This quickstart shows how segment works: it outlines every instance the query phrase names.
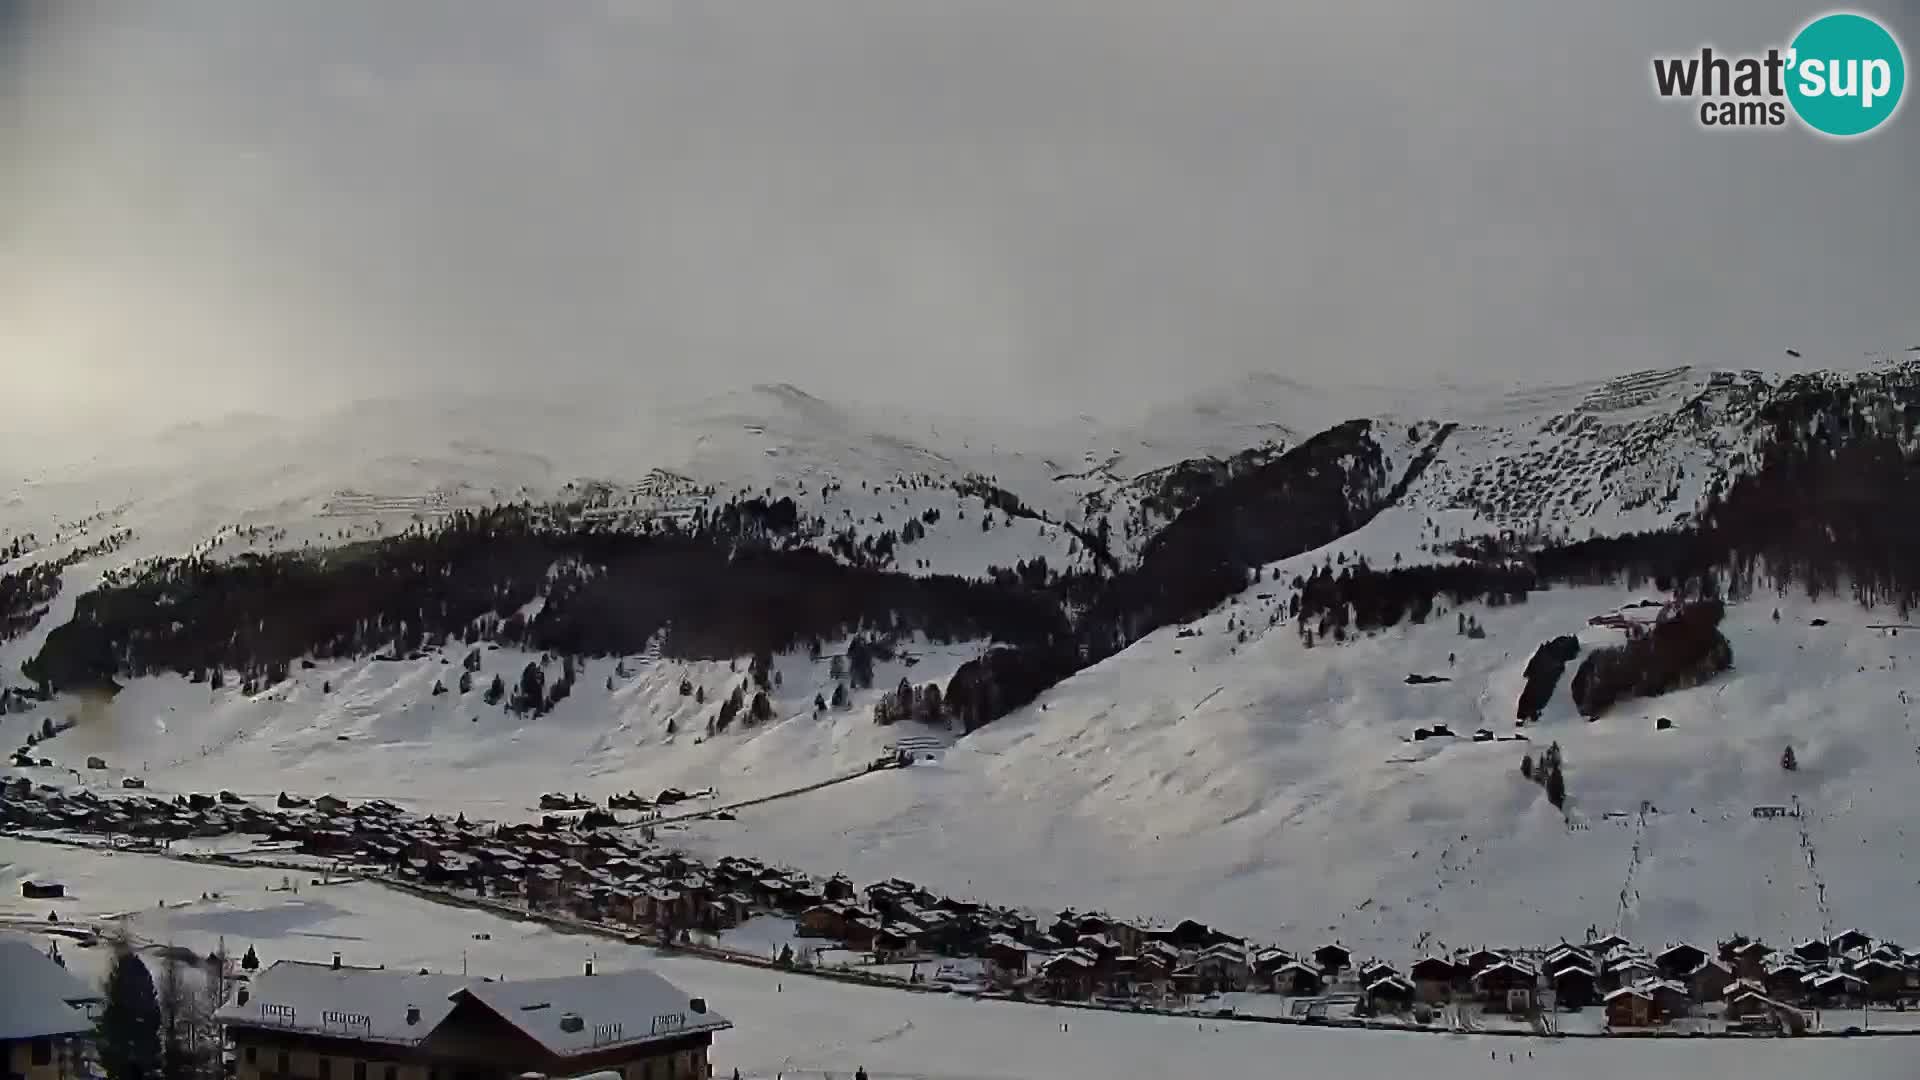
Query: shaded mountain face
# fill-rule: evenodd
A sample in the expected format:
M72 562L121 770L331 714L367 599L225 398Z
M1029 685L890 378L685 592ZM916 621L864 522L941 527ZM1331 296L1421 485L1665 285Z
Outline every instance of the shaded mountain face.
M422 493L336 492L315 506L301 499L193 534L180 532L214 511L188 491L0 538L0 620L14 666L39 693L113 687L117 680L165 670L200 676L222 669L266 686L302 659L411 651L457 639L578 656L628 655L652 646L671 656L706 659L796 649L852 634L990 643L995 647L951 679L942 698L974 729L1157 628L1197 618L1261 579L1265 566L1332 544L1387 510L1423 518L1420 537L1387 566L1330 565L1273 586L1300 634L1324 639L1424 619L1438 601L1518 602L1542 584L1644 579L1684 593L1745 592L1761 579L1909 604L1914 594L1912 500L1920 405L1913 364L1865 373L1790 377L1665 371L1463 407L1460 418L1370 417L1341 422L1284 447L1271 441L1227 457L1187 458L1131 477L1058 471L1014 448L935 447L866 430L850 415L789 388L769 388L770 415L730 402L706 437L704 474L656 469L637 481L573 480L553 491L462 483ZM777 440L746 477L725 473L747 457L715 453L711 436L723 428L745 440ZM456 443L460 471L502 454ZM523 453L499 468L529 479L542 469Z

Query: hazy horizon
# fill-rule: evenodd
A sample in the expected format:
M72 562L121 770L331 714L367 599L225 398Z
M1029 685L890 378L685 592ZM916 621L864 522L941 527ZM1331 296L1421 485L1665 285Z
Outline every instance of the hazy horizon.
M1676 365L1767 367L1791 347L1824 364L1920 344L1919 120L1909 106L1876 136L1842 145L1798 131L1712 134L1649 88L1650 57L1697 48L1766 49L1816 12L1781 0L1567 6L1496 0L1445 9L1399 0L1302 13L1236 0L1180 9L1138 0L977 3L923 11L841 0L742 11L678 2L249 5L197 0L165 5L0 2L0 361L15 422L0 451L105 426L146 428L239 412L304 413L365 399L459 390L660 401L786 381L829 401L1040 424L1085 415L1125 422L1168 402L1265 372L1316 384L1554 383ZM1863 4L1916 50L1920 5L1893 0Z

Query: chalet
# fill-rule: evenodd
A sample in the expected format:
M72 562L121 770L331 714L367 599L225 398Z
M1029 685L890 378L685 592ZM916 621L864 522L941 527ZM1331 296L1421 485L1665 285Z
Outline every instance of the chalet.
M1093 956L1098 966L1104 970L1122 951L1117 943L1103 933L1088 933L1080 936L1073 944Z
M915 935L897 924L883 924L871 935L870 948L873 953L885 960L916 954L919 952Z
M107 768L107 764L104 758L99 756L88 756L86 760L87 768L91 770L103 770Z
M1285 949L1275 948L1268 948L1257 951L1252 960L1252 966L1254 977L1264 983L1270 982L1272 975L1282 967L1295 961L1295 957Z
M0 992L0 1063L8 1077L23 1080L63 1080L88 1076L86 1046L95 1026L89 1011L101 1004L101 995L70 974L60 963L39 951L26 938L0 937L0 970L6 973L7 988Z
M1591 972L1598 972L1599 966L1596 959L1585 951L1569 945L1562 945L1551 951L1542 963L1541 970L1550 977L1567 968L1579 967L1587 969Z
M66 896L64 884L58 882L42 880L30 880L22 883L21 890L23 898L40 900L45 899L58 899Z
M1822 1007L1832 1008L1857 1006L1867 998L1867 982L1859 976L1845 972L1827 971L1812 975L1805 980L1808 1000Z
M1459 970L1452 962L1438 956L1428 956L1414 962L1409 973L1421 1000L1429 1002L1442 1002L1450 999Z
M1350 966L1352 953L1345 947L1336 943L1325 944L1314 950L1313 956L1316 963L1322 971L1329 975L1336 975Z
M607 1071L638 1079L706 1076L713 1035L732 1027L729 1021L652 972L641 970L568 977L495 982L474 978L281 962L261 973L216 1014L234 1045L236 1080L292 1076L346 1077L439 1076L484 1080L508 1080L529 1073L567 1077Z
M1614 950L1632 944L1628 940L1617 934L1609 934L1585 943L1585 950L1596 959L1603 959Z
M1091 996L1094 967L1093 958L1077 950L1069 950L1052 956L1041 964L1038 973L1045 993L1054 998L1065 1000L1080 1000Z
M1135 986L1163 992L1171 983L1172 974L1177 964L1177 955L1170 947L1158 942L1150 942L1136 955L1120 958L1116 966L1127 970Z
M1805 965L1795 962L1787 962L1774 965L1765 972L1763 982L1770 996L1791 1003L1798 1002L1804 996L1809 969Z
M1324 990L1325 978L1320 970L1295 960L1276 971L1273 977L1273 991L1282 995L1303 997L1320 995Z
M1725 1011L1726 1019L1737 1024L1765 1020L1765 1027L1776 1027L1783 1020L1796 1027L1803 1027L1805 1022L1799 1011L1788 1005L1767 996L1758 988L1745 983L1728 994Z
M1228 955L1210 950L1200 954L1187 963L1176 967L1172 973L1174 984L1184 992L1201 994L1244 990L1247 985L1247 968Z
M1874 943L1871 936L1856 928L1847 930L1831 939L1829 948L1833 954L1842 956L1867 950Z
M1399 1013L1410 1009L1417 996L1416 988L1410 981L1398 975L1386 975L1365 985L1365 997L1368 1004L1377 1012Z
M1686 975L1685 980L1693 1000L1697 1002L1708 1002L1721 1000L1736 977L1728 965L1717 959L1708 959Z
M1664 1021L1687 1016L1692 1012L1693 1000L1685 984L1669 980L1654 979L1638 987L1651 997L1656 1017Z
M346 801L329 794L323 794L313 801L313 808L322 813L330 814L344 812L348 807Z
M1889 1002L1910 995L1910 971L1903 965L1893 963L1877 957L1871 957L1854 966L1851 973L1864 981L1866 997L1877 1002Z
M1466 958L1463 965L1466 975L1470 977L1489 967L1506 959L1506 954L1483 948L1472 951Z
M1157 930L1146 932L1150 939L1163 941L1183 949L1199 949L1213 943L1218 939L1217 932L1206 925L1190 919L1183 920L1170 930Z
M1690 944L1683 943L1670 946L1655 957L1656 968L1662 978L1669 979L1679 979L1694 970L1703 962L1708 959L1708 954L1701 949Z
M1034 951L1021 941L1004 934L995 934L989 940L986 951L986 955L991 973L1006 978L1020 978L1027 974L1029 958Z
M854 900L857 891L853 882L844 875L836 875L824 884L823 889L824 894L829 901L843 902Z
M0 777L0 798L4 798L24 801L32 796L32 782L26 777Z
M1656 977L1657 969L1653 962L1642 956L1630 955L1616 958L1606 964L1602 974L1602 989L1612 989L1632 985Z
M1472 976L1471 985L1476 995L1490 1009L1497 1011L1501 1009L1513 1011L1516 993L1524 994L1529 1005L1538 980L1535 971L1521 960L1507 959L1491 965Z
M1637 987L1622 987L1605 995L1604 1003L1608 1024L1614 1027L1644 1027L1653 1024L1653 1001L1651 995Z
M1794 947L1792 951L1794 957L1807 964L1817 966L1826 964L1831 957L1831 950L1828 942L1815 939L1811 939Z
M1730 958L1734 970L1737 976L1744 979L1759 979L1764 976L1766 963L1773 952L1771 948L1758 941L1750 941L1733 947Z
M1357 973L1359 982L1362 987L1368 986L1374 982L1386 977L1399 974L1392 966L1378 959L1373 959L1360 966Z
M1579 1009L1595 1003L1599 1000L1599 982L1597 974L1590 968L1575 965L1565 966L1550 974L1549 981L1555 993L1556 1007L1567 1009Z

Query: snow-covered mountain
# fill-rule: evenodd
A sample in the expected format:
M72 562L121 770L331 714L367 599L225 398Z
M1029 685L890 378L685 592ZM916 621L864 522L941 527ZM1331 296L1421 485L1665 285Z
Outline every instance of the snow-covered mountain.
M1872 480L1899 475L1915 444L1914 371L1894 366L1811 377L1672 369L1565 387L1324 390L1264 377L1155 411L1130 426L1086 421L1047 430L866 412L772 385L683 407L446 398L379 402L295 422L243 416L101 450L94 459L12 481L0 506L0 574L8 575L0 679L16 690L0 739L10 749L51 719L79 723L35 750L60 764L30 774L112 787L132 773L156 790L331 791L495 817L524 812L543 789L605 794L676 786L753 799L844 775L903 740L941 749L933 761L686 827L684 843L872 878L901 874L990 901L1202 919L1302 946L1327 935L1397 955L1423 941L1543 940L1616 926L1639 938L1812 935L1841 922L1920 939L1902 897L1914 878L1904 774L1915 766L1899 611L1760 591L1727 607L1733 668L1685 690L1629 699L1589 721L1558 688L1540 719L1518 727L1515 706L1537 646L1570 635L1585 653L1620 642L1635 604L1671 600L1664 582L1599 571L1577 542L1675 528L1714 537L1726 568L1785 558L1790 528L1822 528L1839 551L1877 522ZM807 547L865 566L846 586L885 591L897 608L825 607L840 578L790 585L814 564L698 563L698 575L756 574L754 587L661 601L693 563L649 570L657 549L598 537L712 524L750 501L759 507L714 543ZM1537 554L1521 603L1471 583L1390 583L1432 601L1413 618L1369 621L1362 593L1301 618L1302 581L1356 566L1506 571ZM490 647L327 589L344 581L392 583L430 624L487 589L506 597L522 636ZM435 547L436 527L463 510L529 502L575 546ZM587 641L566 697L515 713L486 697L491 679L560 669L559 642ZM73 670L114 667L118 694L32 698L21 665L55 653ZM941 688L948 711L879 726L872 711L902 683ZM750 648L715 645L773 621L799 635L755 680ZM137 592L151 559L193 554L226 568ZM1565 754L1566 808L1518 770L1552 742ZM978 731L955 710L955 689L1000 696ZM734 689L769 700L755 721L715 722ZM848 678L855 639L888 643L870 678ZM1777 450L1872 440L1894 459ZM1819 468L1803 521L1769 509ZM297 637L350 598L319 650ZM1042 560L1046 575L984 583L990 571ZM1799 801L1806 814L1782 824L1749 811ZM307 658L244 672L234 655ZM770 507L790 498L795 526L766 526ZM659 647L694 624L700 648ZM478 648L481 670L462 688L463 659ZM238 558L306 550L297 564ZM1750 535L1771 513L1781 535ZM1867 589L1891 598L1909 577ZM65 772L98 754L109 768Z

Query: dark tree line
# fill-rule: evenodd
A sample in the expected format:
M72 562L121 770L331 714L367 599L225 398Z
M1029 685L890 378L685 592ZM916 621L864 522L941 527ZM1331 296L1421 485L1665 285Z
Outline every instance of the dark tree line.
M896 574L847 566L812 550L778 550L709 531L642 535L585 525L557 529L524 507L457 514L443 528L373 541L319 554L244 555L228 561L167 560L78 599L73 621L55 630L24 672L41 685L61 690L108 685L116 674L242 672L245 678L276 681L303 657L410 655L457 640L498 642L569 657L634 653L660 634L663 654L682 659L710 659L789 649L803 642L868 629L895 634L920 632L935 640L996 639L1016 643L1043 643L1068 632L1058 604L1025 586ZM527 708L536 689L524 673L514 703Z

